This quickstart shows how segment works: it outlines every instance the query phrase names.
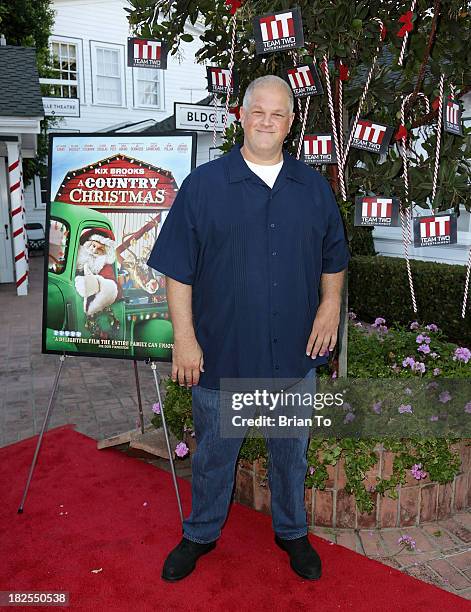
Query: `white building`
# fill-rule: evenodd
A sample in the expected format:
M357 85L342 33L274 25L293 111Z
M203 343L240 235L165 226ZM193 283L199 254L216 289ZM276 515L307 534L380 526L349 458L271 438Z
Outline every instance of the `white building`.
M61 118L51 132L140 132L174 115L174 102L196 103L207 97L206 67L195 63L195 52L201 46L197 39L202 30L202 25L187 26L187 32L193 35L195 39L192 43L182 43L178 56L168 55L168 70L154 70L146 68L131 68L127 66L127 38L134 35L130 30L125 9L131 7L126 0L54 0L55 21L50 43L54 59L54 88L52 94L62 98L79 98L80 116L69 116ZM27 222L41 222L45 227L45 217L47 181L37 178L25 191ZM209 161L209 149L213 143L213 132L198 132L197 165Z

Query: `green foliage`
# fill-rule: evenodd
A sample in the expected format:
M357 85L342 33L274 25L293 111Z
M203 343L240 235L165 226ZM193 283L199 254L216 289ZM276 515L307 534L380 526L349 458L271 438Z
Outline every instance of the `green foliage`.
M415 464L420 464L432 481L441 483L450 482L458 472L460 466L459 457L452 449L452 445L459 440L455 438L369 438L365 439L339 438L323 439L312 435L307 453L308 467L305 484L309 487L324 489L328 478L327 466L334 466L342 459L346 477L345 491L353 495L361 512L370 512L373 508L373 497L376 492L393 497L397 495L396 486L406 482L406 475ZM348 375L350 379L366 378L385 379L422 377L435 378L433 370L438 367L441 371L440 377L455 378L471 378L471 362L467 364L452 360L456 345L448 342L441 331L431 331L422 326L413 331L400 327L381 332L356 325L354 321L349 322L349 354ZM168 379L166 386L165 413L169 428L181 440L184 429L192 429L191 391ZM392 474L386 478L379 478L373 487L367 487L365 481L366 473L378 463L378 445L395 454ZM242 445L239 457L251 461L268 456L265 440L257 429L251 429ZM416 339L419 333L429 335L431 352L436 352L439 356L419 356ZM425 374L415 373L409 368L402 367L402 360L410 355L426 364ZM151 422L157 427L161 426L161 419L157 415ZM322 377L328 376L328 372L323 372Z
M181 441L185 428L192 429L192 400L191 391L168 378L165 384L166 391L164 403L165 417L167 425L170 431ZM151 420L152 424L157 428L162 427L162 420L161 416L156 414Z
M469 90L471 79L470 47L468 43L471 27L468 6L459 0L441 0L440 17L436 23L429 3L424 0L417 1L416 13L403 68L396 65L403 39L396 36L400 26L399 17L406 10L404 3L391 0L378 0L374 2L341 0L334 3L324 0L297 0L303 15L305 48L297 50L298 60L321 61L325 53L330 59L330 76L338 83L338 59L349 67L350 75L344 86L343 102L347 113L344 128L355 114L379 42L379 25L373 18L380 18L385 24L387 32L371 82L362 116L399 127L402 99L414 90L420 73L425 73L419 88L431 102L438 94L439 77L443 71L446 76L446 94L454 86L458 95ZM189 37L184 33L185 23L198 21L206 28L200 37L201 46L196 54L197 62L228 66L230 59L230 15L224 0L131 0L130 25L135 32L144 36L152 35L167 41L174 54ZM253 78L271 73L281 75L293 61L292 53L276 53L260 56L255 53L252 18L263 13L290 8L292 4L286 0L246 0L237 12L237 39L234 59L240 78L242 93ZM351 211L355 195L376 193L394 195L404 201L404 184L402 176L402 161L396 143L381 160L376 154L351 149L347 163L348 188L346 212ZM411 144L410 199L423 208L429 208L432 189L433 163L435 155L435 115L430 113L421 129L411 129L420 125L425 112L421 103L416 102L405 118ZM434 204L437 210L458 209L460 202L471 211L471 201L467 182L471 166L471 145L469 140L443 133L438 190ZM312 98L306 131L331 131L326 95ZM294 122L287 148L295 153L301 126L299 120ZM354 252L365 254L372 250L355 235L357 230L352 230L349 236L354 237ZM224 151L241 138L241 129L228 130ZM159 21L150 28L155 5L162 12ZM424 139L424 150L417 150L418 138ZM430 40L432 28L436 25L436 35ZM238 102L232 97L231 106Z
M369 321L381 316L391 324L406 325L417 318L413 311L405 259L398 258L375 256L377 257L353 257L349 265L349 306L363 320ZM461 312L466 271L465 266L411 260L411 267L418 310L421 320L427 323L434 323L443 330L447 338L461 345L471 346L471 319L468 315L464 320L461 316Z

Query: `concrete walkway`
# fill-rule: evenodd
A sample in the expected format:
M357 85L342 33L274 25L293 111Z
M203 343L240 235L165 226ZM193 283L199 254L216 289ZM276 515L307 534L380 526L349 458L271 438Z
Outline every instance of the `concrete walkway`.
M42 257L30 258L30 291L27 297L17 297L14 285L0 285L0 306L2 314L0 323L0 447L29 437L39 433L59 363L58 356L41 354L42 283L44 261ZM404 529L350 530L315 528L314 533L336 544L345 546L461 596L471 601L471 512L462 512L447 520ZM137 427L137 399L132 361L94 358L70 357L65 362L49 428L73 422L77 430L98 440ZM145 423L149 422L152 415L151 408L157 397L150 368L140 362L139 367ZM137 458L169 470L168 461L150 456L146 453L122 446L118 448ZM178 475L191 479L190 460L177 460ZM409 535L415 542L415 550L401 549L398 539L403 535ZM162 364L159 368L163 376L170 374L170 364ZM463 610L469 608L463 599Z

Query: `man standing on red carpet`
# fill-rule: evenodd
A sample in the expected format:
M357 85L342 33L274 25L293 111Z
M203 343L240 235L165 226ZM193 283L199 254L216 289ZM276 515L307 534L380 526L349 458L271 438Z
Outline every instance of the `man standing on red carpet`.
M183 522L183 538L165 560L161 578L172 581L184 578L194 570L198 558L214 548L227 515L233 488L236 461L243 438L225 438L220 435L221 403L221 379L295 379L315 387L316 367L326 362L337 341L342 288L349 255L342 220L330 186L320 174L282 149L294 119L292 91L284 80L272 75L256 79L247 87L239 117L244 131L244 146L235 145L230 153L197 168L185 179L162 228L147 264L167 276L167 295L174 332L172 379L192 388L192 407L197 449L192 459L192 513ZM289 554L292 569L305 579L318 579L321 574L321 560L309 542L304 499L304 483L307 466L306 454L309 434L288 438L267 437L272 518L276 544Z

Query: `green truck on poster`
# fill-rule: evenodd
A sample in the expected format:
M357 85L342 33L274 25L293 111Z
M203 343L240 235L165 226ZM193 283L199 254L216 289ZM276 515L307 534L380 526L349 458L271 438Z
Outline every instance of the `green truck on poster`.
M114 227L110 217L91 208L53 201L50 206L48 255L46 269L43 351L48 352L151 360L170 361L173 342L173 328L169 318L165 289L165 278L149 268L135 256L131 248L132 240L127 240L116 246Z

